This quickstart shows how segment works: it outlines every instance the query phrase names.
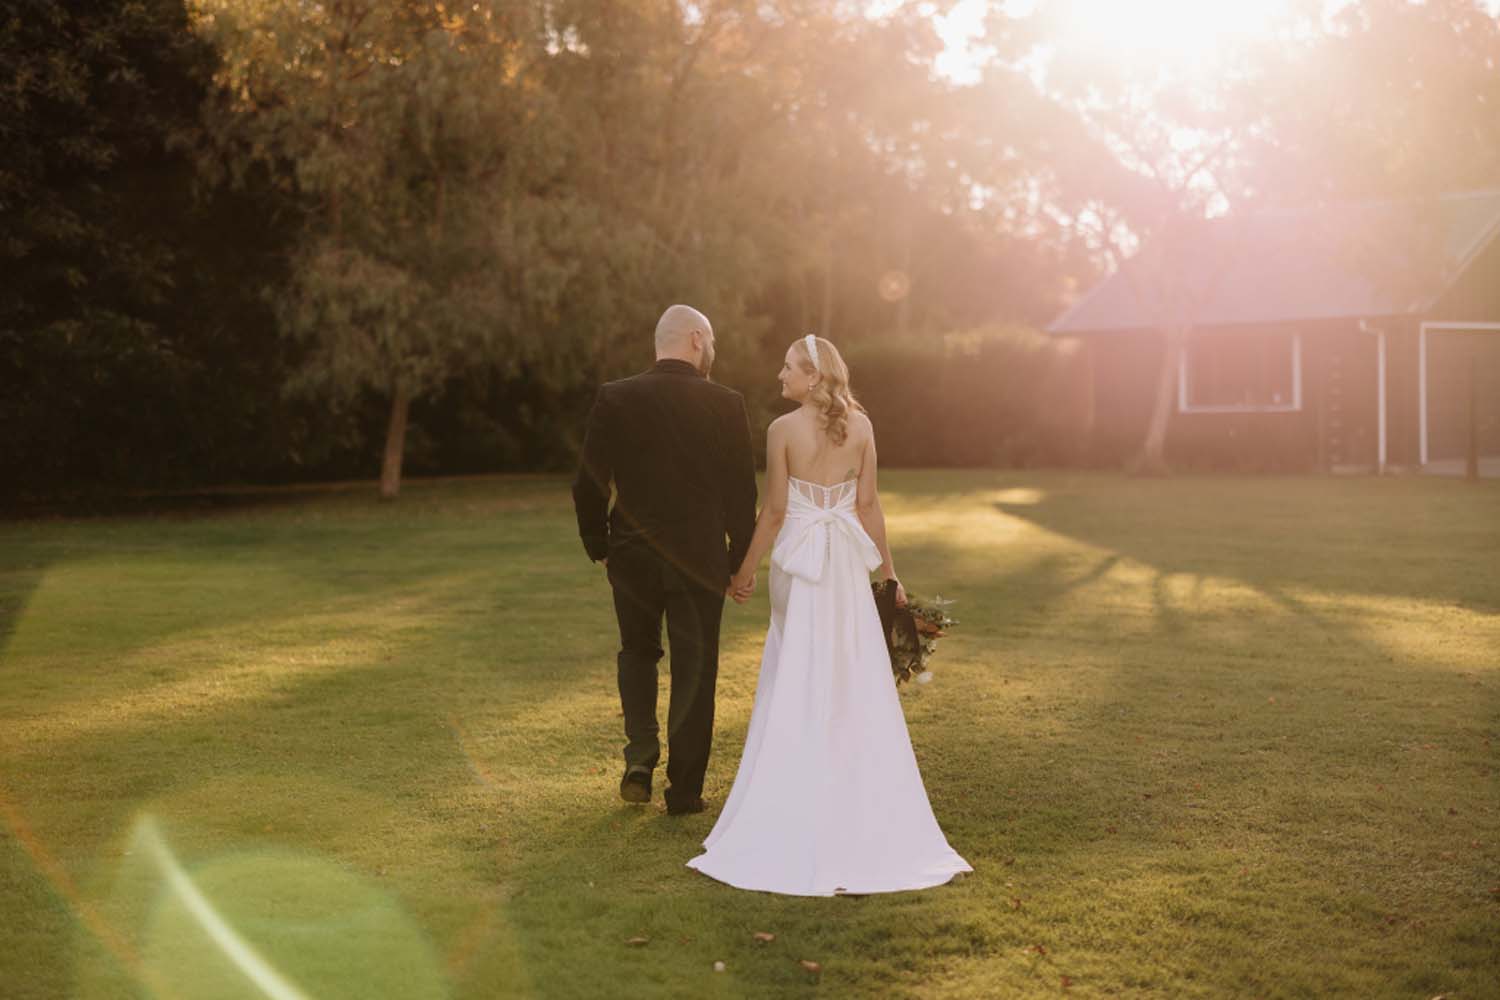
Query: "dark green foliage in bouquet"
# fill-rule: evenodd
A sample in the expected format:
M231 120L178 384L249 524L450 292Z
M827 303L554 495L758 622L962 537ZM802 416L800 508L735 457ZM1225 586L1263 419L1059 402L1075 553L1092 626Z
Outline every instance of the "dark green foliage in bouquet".
M897 684L914 678L923 683L930 679L926 662L936 651L936 643L956 621L947 615L945 608L953 602L937 597L927 601L908 594L907 607L897 608L895 602L895 581L883 580L871 584L891 660L893 674Z

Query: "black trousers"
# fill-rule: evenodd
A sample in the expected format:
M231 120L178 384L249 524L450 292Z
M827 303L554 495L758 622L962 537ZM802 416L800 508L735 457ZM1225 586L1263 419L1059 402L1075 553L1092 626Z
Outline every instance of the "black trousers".
M664 615L670 651L670 695L667 715L668 787L665 796L668 806L686 805L701 794L710 752L718 662L719 634L725 595L702 587L695 574L685 573L648 547L626 545L610 552L607 570L612 589L621 642L617 670L627 743L624 748L625 767L655 770L661 753L657 715L658 663L663 655L661 632Z

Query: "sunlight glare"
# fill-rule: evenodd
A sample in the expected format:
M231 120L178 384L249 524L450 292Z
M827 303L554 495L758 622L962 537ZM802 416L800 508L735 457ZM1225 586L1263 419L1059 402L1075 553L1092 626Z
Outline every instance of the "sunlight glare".
M1277 19L1286 12L1286 0L1248 0L1238 3L1206 3L1201 0L1140 0L1127 4L1112 0L1075 0L1070 5L1069 31L1082 43L1092 48L1160 57L1172 57L1192 61L1211 55L1229 42L1268 34Z
M1272 36L1278 25L1290 19L1293 0L1242 0L1236 3L1219 3L1202 0L1136 0L1127 4L1116 0L961 0L934 22L945 47L936 66L941 75L960 83L972 82L979 75L978 66L993 52L983 44L984 20L993 11L1018 20L1037 16L1056 22L1060 40L1080 54L1122 62L1153 60L1203 67L1213 64L1223 52L1238 42Z

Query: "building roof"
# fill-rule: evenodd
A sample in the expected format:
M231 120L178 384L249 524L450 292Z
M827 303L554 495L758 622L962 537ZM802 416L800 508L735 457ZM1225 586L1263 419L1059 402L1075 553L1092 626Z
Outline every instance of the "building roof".
M1428 311L1500 231L1500 191L1482 191L1411 201L1349 203L1309 209L1268 211L1197 222L1176 232L1167 266L1162 243L1132 257L1067 310L1047 329L1054 334L1081 334L1136 330L1158 326L1172 313L1163 305L1165 288L1185 301L1178 314L1195 325L1242 325L1418 314ZM1162 272L1180 280L1169 283L1151 279Z

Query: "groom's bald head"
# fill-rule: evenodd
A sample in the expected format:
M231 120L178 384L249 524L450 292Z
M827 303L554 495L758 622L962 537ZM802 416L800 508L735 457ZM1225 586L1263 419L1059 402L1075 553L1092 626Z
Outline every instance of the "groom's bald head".
M714 358L714 336L712 327L706 316L689 305L675 304L666 309L658 321L655 333L655 347L657 360L678 359L694 364L705 377L709 375Z
M675 304L666 309L658 321L655 332L655 342L658 358L682 352L690 347L691 335L695 330L711 340L713 333L710 322L701 312L687 305Z

